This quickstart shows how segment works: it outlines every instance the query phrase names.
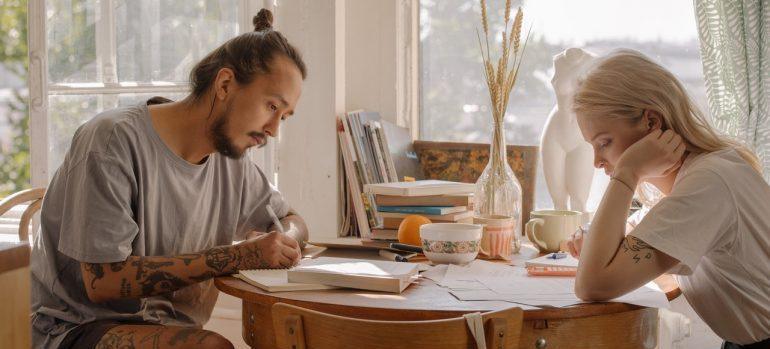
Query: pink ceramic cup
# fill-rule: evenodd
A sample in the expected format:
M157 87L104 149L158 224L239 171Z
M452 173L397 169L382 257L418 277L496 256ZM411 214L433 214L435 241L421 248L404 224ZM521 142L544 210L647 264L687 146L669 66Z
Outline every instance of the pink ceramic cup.
M487 215L474 217L473 222L484 227L480 244L480 254L489 259L498 259L509 260L512 253L512 242L514 231L515 222L513 218L509 216L495 215Z

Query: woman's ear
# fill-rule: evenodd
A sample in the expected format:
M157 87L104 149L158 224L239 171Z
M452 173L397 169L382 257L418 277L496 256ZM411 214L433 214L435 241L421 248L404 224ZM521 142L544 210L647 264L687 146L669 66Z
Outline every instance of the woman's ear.
M642 117L642 122L645 129L649 132L660 129L661 130L666 130L662 116L658 112L650 110L644 110Z

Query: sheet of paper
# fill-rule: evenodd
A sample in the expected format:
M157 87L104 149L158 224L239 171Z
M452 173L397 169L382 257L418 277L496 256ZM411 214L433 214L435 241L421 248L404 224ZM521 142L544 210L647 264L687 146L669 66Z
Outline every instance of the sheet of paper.
M490 290L452 290L451 292L457 299L465 301L504 301L525 304L540 307L563 307L586 302L579 299L572 293L566 294L503 294ZM649 307L662 308L669 308L669 303L664 293L654 283L650 283L623 296L611 300L611 302L619 302Z
M574 294L575 277L547 277L529 276L524 268L511 268L512 270L501 276L492 276L484 274L478 274L475 278L489 289L501 294L537 295L538 294Z
M436 265L429 268L428 270L421 272L422 276L432 280L440 285L444 278L448 265L444 264L439 264L441 265Z
M547 298L528 297L519 295L502 295L490 290L452 290L450 293L460 300L465 301L503 301L540 308L555 307L564 307L580 303L580 300L575 297Z
M442 286L449 288L451 293L457 298L464 301L502 301L544 307L561 307L583 303L574 293L575 277L545 277L529 276L524 267L516 267L500 263L495 263L482 260L477 260L464 266L451 265L434 267L427 276ZM655 283L651 282L644 286L612 301L651 307L668 308L668 301L664 294Z

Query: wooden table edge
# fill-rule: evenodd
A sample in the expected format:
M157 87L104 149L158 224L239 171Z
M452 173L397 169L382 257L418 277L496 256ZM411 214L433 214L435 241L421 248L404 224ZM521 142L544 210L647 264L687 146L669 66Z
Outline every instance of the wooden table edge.
M287 299L266 293L258 288L232 276L214 278L214 284L219 290L227 294L241 299L245 302L264 304L271 304L279 302L288 303L306 307L319 304L347 308L353 312L365 314L375 310L379 313L391 313L395 314L412 311L430 312L437 318L448 318L471 312L466 310L458 309L404 309L355 306L333 303L321 303L304 300ZM568 319L613 314L642 309L648 307L614 302L600 302L562 308L553 308L524 310L524 320L545 319ZM668 289L665 294L670 301L679 296L681 292L678 287L674 289Z

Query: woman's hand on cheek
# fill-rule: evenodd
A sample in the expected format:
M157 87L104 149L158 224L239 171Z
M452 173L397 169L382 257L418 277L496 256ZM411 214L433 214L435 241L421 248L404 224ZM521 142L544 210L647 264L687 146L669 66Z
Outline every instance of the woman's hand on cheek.
M632 176L632 178L621 178L635 183L646 178L662 177L669 174L681 166L681 161L685 151L686 147L682 138L672 130L667 130L663 132L660 130L655 130L633 144L625 150L618 161L615 176Z

